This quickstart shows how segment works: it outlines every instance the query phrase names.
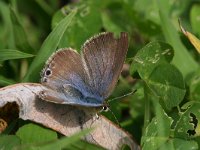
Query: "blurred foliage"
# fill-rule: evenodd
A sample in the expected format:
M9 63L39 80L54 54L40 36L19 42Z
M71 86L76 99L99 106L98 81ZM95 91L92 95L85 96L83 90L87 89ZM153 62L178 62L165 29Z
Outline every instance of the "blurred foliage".
M109 31L118 34L122 31L128 32L129 36L129 49L126 62L129 67L128 71L124 69L120 78L119 82L110 99L126 94L131 91L137 88L137 92L132 95L119 100L110 102L111 109L119 121L121 126L132 135L137 142L140 143L143 149L198 149L200 144L200 122L199 106L200 96L200 71L199 73L200 56L184 35L180 31L178 20L180 18L183 26L188 30L199 38L200 34L199 23L200 25L200 1L196 0L161 0L94 0L71 1L39 0L0 0L0 87L20 82L39 82L40 77L39 74L45 62L52 53L60 48L67 47L71 47L80 52L81 45L90 37L102 31ZM11 132L17 135L7 135L0 136L0 147L6 145L11 148L22 143L26 136L23 132L30 132L35 129L34 125L19 127L15 123L17 129ZM50 137L46 140L58 139L57 135L51 131L44 131L42 127L35 127L41 129L37 134ZM103 114L115 123L116 121L112 114L108 112ZM93 146L92 149L99 149ZM71 139L71 144L75 141ZM54 142L54 146L59 143ZM32 142L38 142L33 139ZM8 142L12 144L4 144Z

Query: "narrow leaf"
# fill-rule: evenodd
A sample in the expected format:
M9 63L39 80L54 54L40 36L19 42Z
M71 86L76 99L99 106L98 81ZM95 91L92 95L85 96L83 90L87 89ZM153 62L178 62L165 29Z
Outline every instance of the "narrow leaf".
M33 53L34 52L32 47L30 45L28 41L28 40L27 36L23 27L20 23L20 22L17 17L13 9L11 7L10 9L10 15L13 27L13 30L14 34L13 32L16 47L19 49L23 50L25 52L29 52Z
M16 82L10 79L8 79L0 75L0 86L6 86L9 85L17 83Z
M10 17L10 11L8 6L9 5L5 3L7 2L1 1L0 2L0 11L1 19L0 38L0 48L4 48L6 47L11 48L9 47L14 47L14 43L12 31L12 23Z
M9 59L14 59L27 58L35 56L34 55L22 52L17 50L9 49L4 49L0 50L0 61L11 60Z
M73 4L65 6L54 15L52 21L52 25L54 26L67 14L76 8L78 10L77 12L76 19L72 20L72 24L64 34L64 35L59 45L60 48L67 47L72 47L78 50L82 47L81 46L85 41L87 39L93 35L95 33L99 33L102 28L102 19L101 19L99 2L97 1L83 1L85 2L81 2L74 6Z
M187 31L181 26L180 21L179 22L179 23L181 30L186 37L188 38L191 43L196 49L200 54L200 40L195 36L191 33Z
M173 47L175 52L173 62L176 66L182 73L184 77L190 73L198 69L198 65L189 53L182 43L177 32L175 28L171 22L169 16L169 9L165 9L169 7L169 6L165 5L168 4L166 0L157 0L160 12L159 10L159 13L160 17L162 26L162 30L164 34L166 41L170 43Z
M41 48L31 65L28 72L25 77L24 81L37 81L39 77L39 73L41 70L45 62L51 54L55 51L61 40L67 28L70 24L76 13L76 10L73 11L61 21L60 22L49 35L44 42Z

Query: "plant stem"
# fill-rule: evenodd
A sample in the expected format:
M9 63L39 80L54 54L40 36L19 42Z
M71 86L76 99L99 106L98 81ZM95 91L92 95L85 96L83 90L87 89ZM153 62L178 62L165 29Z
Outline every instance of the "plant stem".
M145 109L144 116L144 130L146 128L149 123L150 119L150 101L148 95L148 91L147 93L148 88L145 83L144 88L144 103L145 101L144 105Z

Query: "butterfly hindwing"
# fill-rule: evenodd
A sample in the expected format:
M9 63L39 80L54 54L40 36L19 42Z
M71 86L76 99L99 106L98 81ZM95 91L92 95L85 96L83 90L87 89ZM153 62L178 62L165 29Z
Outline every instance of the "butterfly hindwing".
M88 80L88 79L83 67L80 55L74 50L70 48L66 48L68 49L63 49L58 51L50 57L46 64L45 68L43 69L42 74L41 83L47 87L48 88L54 91L54 95L59 96L60 101L58 100L52 95L47 91L43 91L43 93L39 96L43 99L50 101L61 103L70 103L71 100L73 104L74 103L74 99L79 100L82 98L82 93L87 93L87 91L83 91L87 89L86 81Z

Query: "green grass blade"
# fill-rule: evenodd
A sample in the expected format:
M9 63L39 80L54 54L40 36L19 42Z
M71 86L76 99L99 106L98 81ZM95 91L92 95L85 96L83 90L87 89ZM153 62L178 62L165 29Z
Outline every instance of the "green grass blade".
M185 78L189 73L196 71L198 67L198 65L184 46L181 41L175 28L171 22L168 16L169 13L167 12L166 5L168 4L166 0L157 0L160 12L159 10L159 14L160 16L162 27L162 28L166 41L170 43L173 47L175 52L174 56L173 63L174 64L179 68ZM178 23L178 18L177 21Z
M10 10L8 6L4 1L0 1L0 7L1 21L2 23L0 25L0 48L6 48L4 47L9 48L14 47L14 41L12 29L12 23L10 17Z
M52 15L54 11L53 8L50 7L47 2L39 0L35 0L36 3L49 15Z
M32 47L30 45L28 41L28 39L24 29L17 17L13 9L11 7L10 10L10 16L12 23L13 28L13 32L15 43L17 49L20 49L25 52L34 53L34 51Z
M9 49L3 49L1 50L0 51L0 61L2 61L14 59L27 58L35 56L34 55L22 52L17 50Z
M23 81L27 82L28 81L33 81L33 82L38 80L39 76L39 72L40 72L44 64L44 63L48 58L56 49L64 34L68 26L69 26L77 11L75 10L73 11L61 21L60 22L53 30L46 39L41 47L41 48L37 55L33 61Z
M0 86L6 86L9 85L17 83L16 82L10 79L8 79L0 75Z

